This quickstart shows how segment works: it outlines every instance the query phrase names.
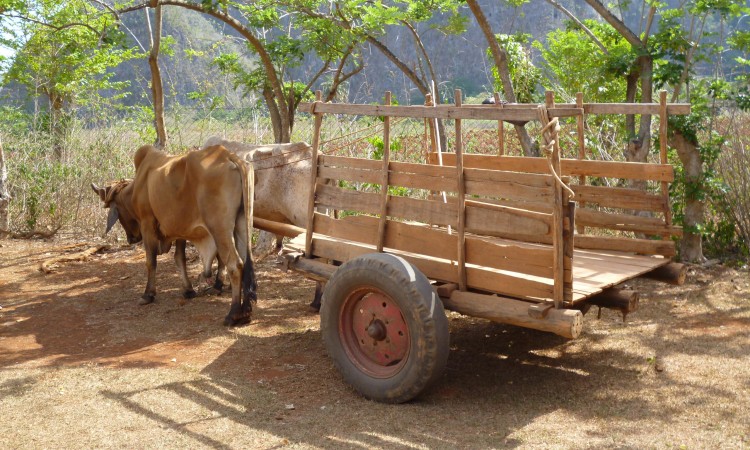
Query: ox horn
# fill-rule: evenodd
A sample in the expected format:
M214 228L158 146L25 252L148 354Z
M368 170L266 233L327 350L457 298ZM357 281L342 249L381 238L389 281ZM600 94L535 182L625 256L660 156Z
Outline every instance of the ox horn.
M106 188L102 188L98 187L95 183L91 183L91 187L95 193L97 193L102 201L105 201L106 197Z

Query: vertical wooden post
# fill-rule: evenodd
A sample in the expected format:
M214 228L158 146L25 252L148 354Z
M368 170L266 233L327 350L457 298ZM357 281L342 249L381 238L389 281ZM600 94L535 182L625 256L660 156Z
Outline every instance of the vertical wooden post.
M552 232L553 252L553 274L554 278L553 293L553 299L555 308L562 308L564 300L564 249L563 222L564 218L563 209L563 191L559 183L555 182L554 187L553 216L553 228ZM560 149L558 139L556 139L551 157L552 166L557 173L561 175L560 166ZM547 109L554 108L554 91L546 91L545 96L545 105Z
M312 145L311 170L311 178L309 195L308 200L307 223L305 245L305 256L312 259L312 243L314 227L314 219L315 201L318 170L318 160L320 140L320 132L323 118L323 114L316 111L316 106L322 101L322 92L318 90L315 94L316 100L311 109L311 112L314 116L314 121Z
M387 206L389 178L390 146L390 116L384 115L384 130L383 143L384 147L382 159L383 164L382 169L381 194L380 203L380 215L377 240L377 251L382 253L384 245L386 228L387 214ZM391 92L386 90L385 97L385 106L391 106Z
M457 258L459 289L464 292L467 288L467 277L466 273L465 248L465 188L463 164L462 132L461 119L455 119L455 147L457 178L458 212L457 241L458 241ZM462 94L460 89L454 91L455 106L462 107Z
M578 159L582 160L586 159L585 138L585 113L582 112L581 115L577 116L577 126L578 148ZM582 110L583 108L583 93L580 92L576 94L576 107ZM579 180L579 185L586 185L586 175L580 175ZM577 230L579 234L585 233L585 227L582 225L577 225ZM585 207L585 202L578 202L581 208Z
M505 147L504 142L504 124L503 120L498 120L498 140L499 146L498 151L498 155L501 156L505 154L504 147ZM494 97L496 107L502 108L503 104L501 99L499 93L495 92Z
M660 124L659 128L660 144L660 164L668 164L667 152L668 128L667 99L667 92L664 90L660 90ZM672 217L669 199L669 189L667 181L661 181L661 190L665 206L664 214L666 227L672 225ZM662 236L663 239L669 239L670 235L668 233Z

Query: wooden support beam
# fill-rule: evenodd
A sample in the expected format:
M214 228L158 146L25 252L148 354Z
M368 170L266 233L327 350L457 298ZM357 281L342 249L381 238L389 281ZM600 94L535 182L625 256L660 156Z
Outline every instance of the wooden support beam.
M311 182L308 200L307 225L307 230L305 244L305 252L307 258L312 258L312 241L314 226L314 219L315 201L318 171L318 159L320 140L320 134L323 116L322 112L316 110L316 107L322 104L322 91L316 91L316 102L311 105L310 112L314 114L314 119L312 145L311 168Z
M259 229L273 233L281 236L293 238L305 233L305 229L294 225L268 220L257 217L253 217L253 227Z
M563 212L563 190L559 183L554 183L552 242L554 252L553 261L553 272L554 280L553 297L555 308L562 308L565 299L564 286L564 257ZM558 174L562 174L560 159L559 137L555 136L553 150L551 157L551 161L552 167ZM554 108L554 91L547 91L545 94L545 106L547 109ZM546 112L540 117L543 127L547 125L549 121Z
M461 119L455 119L455 147L457 180L458 218L457 234L458 242L458 259L457 264L459 287L460 291L465 291L467 287L466 258L466 244L465 240L466 218L466 210L465 199L466 191L465 178L463 166L463 151L462 128ZM460 108L462 104L462 94L460 89L454 90L454 97L455 105Z
M284 270L292 270L301 273L307 278L322 282L327 282L338 267L322 262L317 259L301 258L299 253L290 253L281 256L280 259Z
M685 284L687 273L687 266L683 264L673 262L657 268L643 275L644 277L679 286Z
M660 127L659 131L660 141L660 160L661 164L667 164L667 147L668 133L667 94L666 90L660 90ZM669 226L672 224L672 215L669 194L669 187L667 182L663 181L661 183L661 192L664 199L665 208L664 213L666 225ZM670 235L666 234L661 237L668 239Z
M578 160L586 160L585 139L585 115L583 114L576 117L577 125L578 151ZM583 93L580 92L576 94L576 106L579 108L583 108ZM586 185L586 176L582 173L579 177L579 185ZM585 233L585 227L582 225L577 225L577 231L580 235ZM580 208L585 208L585 202L579 202Z
M384 116L384 134L383 141L384 145L381 174L380 211L380 217L378 229L377 252L383 252L383 243L385 239L385 226L387 218L388 195L389 187L389 173L390 151L390 116ZM386 90L385 97L385 104L390 106L391 102L391 92Z
M572 339L580 335L583 325L583 316L580 310L562 309L550 308L541 318L530 316L535 312L530 312L529 308L535 306L535 304L505 297L487 295L458 291L453 291L449 297L442 299L446 309L470 316L483 318L496 322L503 323L550 332Z

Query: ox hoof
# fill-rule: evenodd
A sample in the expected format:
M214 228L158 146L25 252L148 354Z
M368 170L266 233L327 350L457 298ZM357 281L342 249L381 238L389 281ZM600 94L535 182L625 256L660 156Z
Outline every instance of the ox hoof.
M183 298L186 299L191 299L196 297L197 295L196 291L192 289L190 289L190 290L183 292Z
M227 316L224 321L224 326L230 327L234 327L246 325L251 322L251 317L248 313L248 315L239 317Z
M140 305L145 305L153 303L155 300L155 295L153 294L144 294L141 298L138 303Z

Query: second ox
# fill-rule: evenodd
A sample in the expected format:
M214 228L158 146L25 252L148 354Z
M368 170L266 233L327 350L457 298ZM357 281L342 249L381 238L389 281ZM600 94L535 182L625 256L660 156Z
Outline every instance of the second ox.
M254 207L254 217L293 225L306 229L307 221L309 192L311 187L312 148L305 142L284 144L254 145L231 141L216 137L210 137L202 148L206 148L215 145L221 145L253 165L255 174ZM322 291L322 285L318 283L311 307L319 310ZM267 241L272 234L263 232L259 241ZM276 236L276 251L280 250L282 236ZM270 253L271 249L263 253Z
M221 146L212 146L180 156L170 156L148 145L138 149L134 157L136 173L134 179L117 182L101 188L91 184L94 190L110 211L107 226L107 233L118 220L126 232L129 244L143 241L145 251L148 281L140 304L152 303L155 298L155 274L157 255L166 253L175 242L175 260L182 280L184 297L189 298L196 296L187 274L185 262L185 241L192 242L208 265L217 254L226 268L232 284L232 304L224 325L237 325L249 322L252 309L251 301L257 300L256 283L251 250L251 240L253 197L253 171L244 160Z

